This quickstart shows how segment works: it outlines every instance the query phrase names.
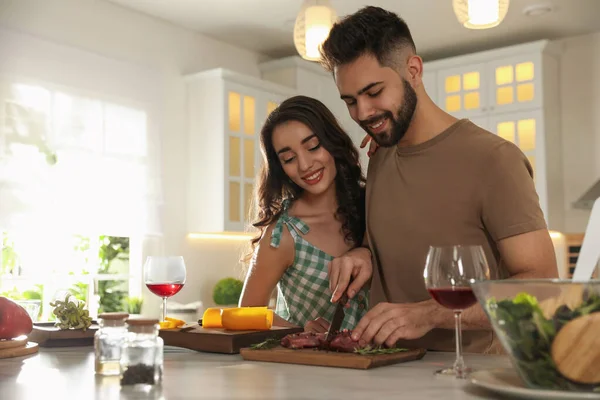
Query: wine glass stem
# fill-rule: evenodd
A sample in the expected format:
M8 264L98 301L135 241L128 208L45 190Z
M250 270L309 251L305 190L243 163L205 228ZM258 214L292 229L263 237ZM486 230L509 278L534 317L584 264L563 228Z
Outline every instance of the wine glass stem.
M462 354L461 314L461 311L455 311L455 321L456 353L456 360L454 366L455 373L457 378L466 378L466 370L465 365Z
M167 297L163 297L162 317L162 320L163 322L166 321L167 305Z

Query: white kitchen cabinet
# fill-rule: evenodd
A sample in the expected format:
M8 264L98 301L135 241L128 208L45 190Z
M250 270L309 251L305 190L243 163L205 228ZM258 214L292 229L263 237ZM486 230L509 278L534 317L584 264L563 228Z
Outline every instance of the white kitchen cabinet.
M284 99L294 94L294 90L255 78L239 74L223 69L216 69L186 76L189 113L189 151L190 163L188 205L188 232L195 233L243 232L247 228L250 203L253 195L255 180L261 164L261 158L259 144L261 128L268 114Z
M425 71L437 71L437 104L446 111L460 118L467 118L544 107L544 87L555 84L544 79L546 75L553 75L557 48L546 41L537 42L433 61L425 64Z
M502 58L492 61L487 64L489 92L488 102L490 111L496 113L502 113L543 107L542 94L543 94L542 73L544 66L543 53L539 52Z

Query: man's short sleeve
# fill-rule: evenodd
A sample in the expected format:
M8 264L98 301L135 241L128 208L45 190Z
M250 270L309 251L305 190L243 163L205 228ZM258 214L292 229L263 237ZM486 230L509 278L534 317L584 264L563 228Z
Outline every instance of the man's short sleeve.
M489 158L488 170L484 173L482 207L481 214L484 225L492 237L496 241L512 236L542 229L547 229L547 225L539 203L539 199L534 183L532 167L528 160L520 149L510 142L504 142L494 147Z

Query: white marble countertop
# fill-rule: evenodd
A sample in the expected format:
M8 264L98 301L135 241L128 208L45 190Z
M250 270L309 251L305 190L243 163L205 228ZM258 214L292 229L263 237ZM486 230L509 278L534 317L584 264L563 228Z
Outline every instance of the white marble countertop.
M163 384L151 393L135 393L128 389L120 389L118 377L110 378L96 377L94 373L94 356L91 347L43 349L33 356L0 360L0 400L15 400L53 398L62 399L129 399L133 398L156 399L339 399L347 400L416 399L494 399L493 393L478 388L465 381L460 381L447 377L434 377L434 371L453 362L454 353L429 352L421 360L367 370L360 370L245 361L238 355L229 355L202 353L171 347L166 347ZM466 354L465 362L476 370L511 366L506 356L478 355Z

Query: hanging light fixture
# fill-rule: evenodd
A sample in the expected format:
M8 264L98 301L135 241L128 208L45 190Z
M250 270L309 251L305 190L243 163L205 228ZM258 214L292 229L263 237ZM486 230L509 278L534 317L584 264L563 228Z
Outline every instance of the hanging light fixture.
M327 39L330 30L337 18L335 11L331 6L329 0L304 0L303 4L296 19L294 29L294 43L297 50L301 57L310 61L318 61L320 58L319 46Z
M453 8L458 20L465 28L474 29L488 29L499 25L505 17L509 6L510 0L453 0Z

